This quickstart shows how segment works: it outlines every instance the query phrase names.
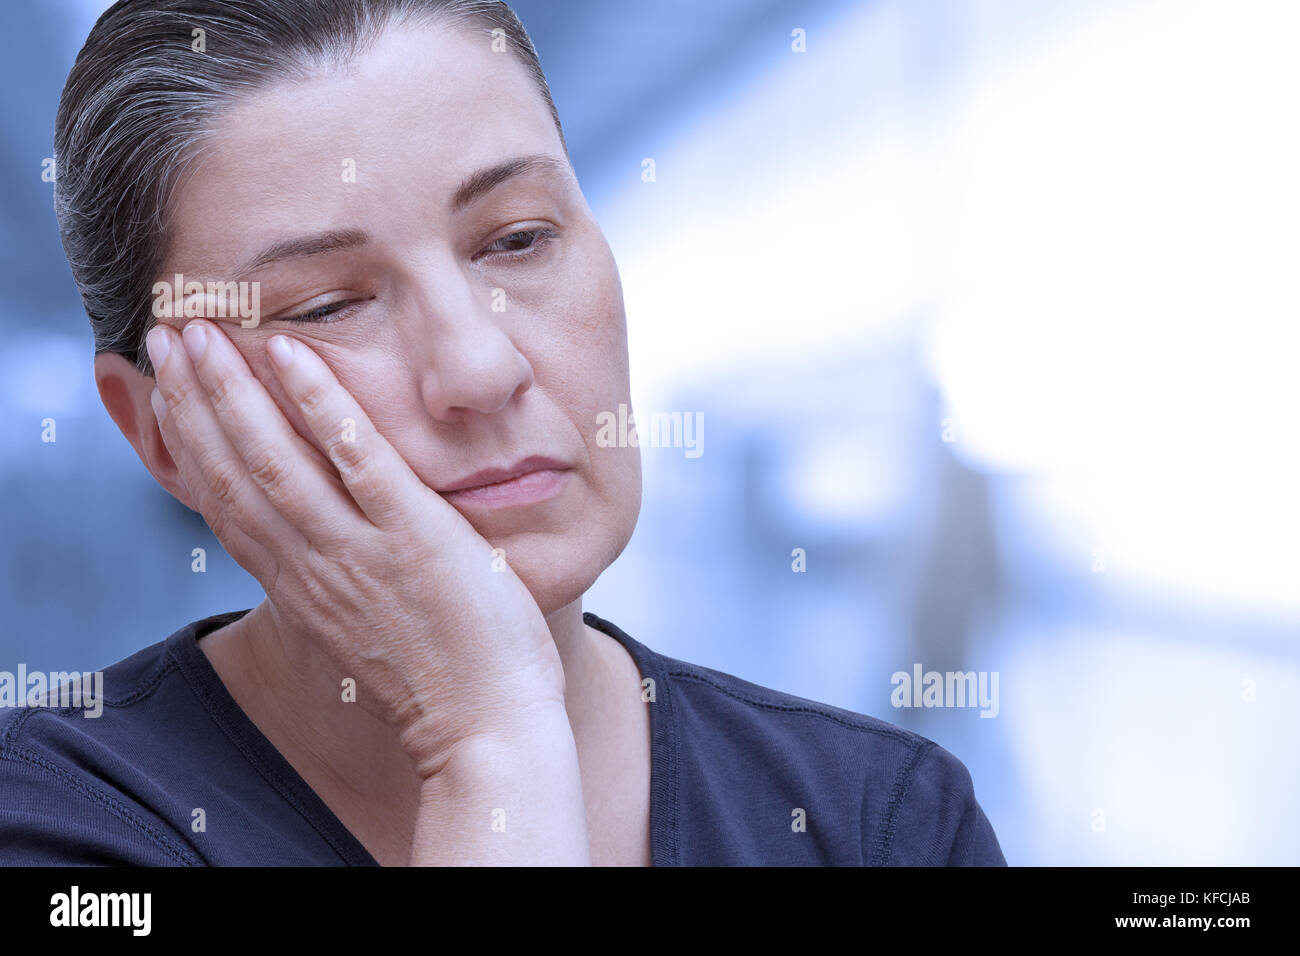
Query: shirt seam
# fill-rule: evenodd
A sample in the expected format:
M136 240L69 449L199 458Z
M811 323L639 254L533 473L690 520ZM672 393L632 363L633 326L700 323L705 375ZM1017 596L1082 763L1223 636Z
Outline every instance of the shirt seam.
M935 743L905 730L883 726L879 727L867 726L813 706L784 704L761 700L738 692L696 671L679 669L668 672L670 677L679 677L708 686L742 703L776 712L803 714L819 718L856 731L896 740L909 745L908 758L895 777L884 816L875 834L867 863L874 859L886 865L893 851L893 841L899 809L906 796L920 759L934 747ZM869 795L864 794L860 827L865 845L871 830L867 817L871 804Z
M590 611L583 611L584 622L618 642L633 659L643 681L649 678L656 689L654 699L647 705L666 709L651 710L651 843L652 865L665 866L681 866L680 811L680 734L678 728L679 717L675 707L675 690L670 679L668 659L637 641L616 625Z
M895 778L887 808L871 852L871 858L878 861L875 865L885 866L889 864L894 850L893 841L897 824L898 814L914 780L916 769L924 758L932 751L936 744L927 740L922 745L914 747ZM870 801L864 800L864 813ZM863 831L867 829L864 822Z
M46 713L65 718L84 711L84 707L73 705L58 707L32 705L22 707L20 712L8 725L0 739L0 746L6 746L18 738L26 722L36 713ZM171 661L165 661L144 684L138 686L125 697L111 699L106 695L101 699L105 706L117 708L130 706L153 692L174 667Z
M666 681L669 714L668 735L673 757L669 779L669 805L671 809L671 815L669 823L669 832L671 836L671 866L681 866L681 854L679 824L679 769L681 764L680 747L680 736L678 732L678 717L675 707L675 693L670 681ZM666 672L669 679L674 675L670 672Z
M668 676L685 678L711 687L741 702L779 712L794 713L803 713L821 718L858 731L892 738L913 746L922 738L905 730L882 727L867 726L811 706L797 706L765 701L743 695L703 675L690 671L668 671Z
M256 748L236 729L228 726L217 701L213 699L201 682L191 678L182 660L175 663L178 670L209 716L221 731L236 747L244 758L317 833L346 864L355 865L351 856L321 824L309 810L303 806L292 786L256 752Z
M35 711L29 708L17 713L12 720L8 721L4 731L0 738L0 752L8 749L12 746L17 746L14 742L17 738L22 726Z
M157 849L187 866L203 866L203 861L174 842L154 826L141 819L126 806L109 795L88 784L34 752L12 744L7 744L0 751L0 758L25 762L40 768L60 780L92 801L100 805L135 829L139 834L151 840Z

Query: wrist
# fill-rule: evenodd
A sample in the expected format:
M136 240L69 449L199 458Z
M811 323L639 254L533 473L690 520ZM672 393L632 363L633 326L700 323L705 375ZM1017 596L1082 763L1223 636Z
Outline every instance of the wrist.
M424 787L434 781L442 781L438 788L445 789L448 782L463 780L472 785L474 781L491 779L549 754L566 753L576 747L567 712L562 703L548 701L517 709L504 719L460 732L449 732L445 726L435 728L415 724L400 734L401 744L415 766Z
M591 853L578 752L564 708L535 708L528 716L527 726L516 730L503 728L463 738L422 771L435 770L422 779L411 865L591 865Z

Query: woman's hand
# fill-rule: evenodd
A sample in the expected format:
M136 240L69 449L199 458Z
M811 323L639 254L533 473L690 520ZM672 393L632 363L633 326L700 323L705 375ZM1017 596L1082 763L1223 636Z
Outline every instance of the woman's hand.
M159 392L153 399L160 429L193 502L228 552L264 586L276 624L313 640L344 675L356 678L358 704L395 730L426 785L425 804L469 786L489 786L499 772L535 773L538 752L559 757L560 771L573 778L557 781L558 814L582 814L576 757L564 707L564 673L554 641L532 596L511 569L494 570L492 548L457 511L416 476L320 358L300 340L274 335L267 348L280 380L325 455L299 435L216 323L194 319L184 329L184 347L173 329L160 326L149 334ZM464 772L460 783L431 785L450 766Z

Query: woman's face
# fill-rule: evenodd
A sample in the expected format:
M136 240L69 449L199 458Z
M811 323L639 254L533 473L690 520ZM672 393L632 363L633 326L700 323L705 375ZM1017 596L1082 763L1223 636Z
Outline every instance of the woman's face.
M312 346L426 486L442 491L483 469L509 467L532 455L546 456L572 466L556 495L546 500L502 505L471 495L446 497L523 579L545 614L578 599L629 540L640 507L641 475L637 448L597 446L597 415L630 402L624 306L616 263L569 166L548 109L514 54L492 52L490 35L414 26L391 29L347 70L304 82L280 82L228 111L173 199L172 242L160 280L260 282L260 324L244 329L239 318L216 319L297 431L319 448L267 362L265 341L276 332L295 336ZM537 160L484 182L474 174L526 156ZM250 267L266 249L295 254ZM285 321L313 310L327 321ZM292 251L283 243L309 240ZM185 319L162 319L180 329Z

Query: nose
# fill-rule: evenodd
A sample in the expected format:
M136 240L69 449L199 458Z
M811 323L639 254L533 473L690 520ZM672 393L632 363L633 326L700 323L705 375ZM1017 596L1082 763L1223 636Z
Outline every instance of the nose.
M506 322L507 314L492 311L492 299L475 286L466 283L453 302L444 295L440 301L427 300L426 312L434 321L419 324L424 334L427 359L421 372L421 395L427 410L438 421L452 423L463 419L467 413L476 412L490 415L501 411L533 385L534 373L531 364L512 339Z

